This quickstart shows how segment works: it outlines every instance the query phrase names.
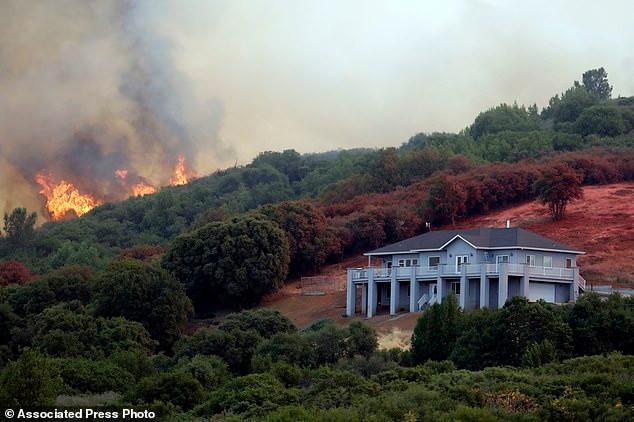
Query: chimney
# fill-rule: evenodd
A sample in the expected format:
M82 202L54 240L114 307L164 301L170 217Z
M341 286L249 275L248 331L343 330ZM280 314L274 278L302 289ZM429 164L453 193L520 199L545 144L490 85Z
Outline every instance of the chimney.
M507 219L506 222L506 227L507 229L510 228L510 219Z

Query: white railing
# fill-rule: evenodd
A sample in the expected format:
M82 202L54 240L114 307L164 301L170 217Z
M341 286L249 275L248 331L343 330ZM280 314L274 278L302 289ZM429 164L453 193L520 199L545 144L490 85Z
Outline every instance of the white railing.
M535 276L540 276L549 278L568 279L573 279L574 275L574 269L570 268L544 267L529 267L530 275Z
M472 276L481 274L483 267L487 274L499 274L501 267L506 265L507 273L514 274L524 274L527 264L507 263L483 263L479 264L462 264L458 267L454 264L447 264L436 266L392 267L383 267L353 268L348 270L355 281L367 280L371 270L375 279L390 279L393 273L400 280L411 278L413 275L418 278L442 276L457 277L461 275L463 268L467 275ZM528 267L528 272L530 276L566 280L573 280L575 268L541 267ZM579 287L585 289L585 280L579 276L578 283Z
M580 275L579 274L577 281L577 288L579 288L584 291L586 290L586 285L587 283L585 279Z

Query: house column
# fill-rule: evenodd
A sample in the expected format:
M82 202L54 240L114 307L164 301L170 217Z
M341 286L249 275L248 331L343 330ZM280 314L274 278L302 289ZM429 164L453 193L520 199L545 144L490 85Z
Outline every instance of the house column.
M459 306L464 310L466 309L466 305L468 301L469 292L468 291L468 281L466 273L466 264L463 264L461 267L460 289L459 302Z
M530 273L530 268L528 264L525 264L524 269L524 274L520 281L520 295L521 295L528 299L529 295L530 278L529 271Z
M410 277L410 312L414 312L418 311L418 307L419 287L418 283L416 280L416 272L414 267Z
M367 283L362 284L361 303L361 314L365 314L367 311L368 296L367 298L368 291L368 287Z
M442 301L444 297L444 285L443 280L441 276L437 276L437 303L442 303Z
M391 273L391 279L390 310L390 314L394 316L397 312L397 308L399 303L399 295L400 291L398 282L396 277L397 273L397 269L393 269Z
M352 271L348 269L347 274L347 287L346 294L347 292L346 309L346 314L348 317L353 316L355 310L356 288L353 282Z
M505 263L498 264L499 270L499 283L498 281L499 286L498 293L498 309L503 307L508 297L508 265L509 264Z
M570 297L570 301L575 302L577 301L579 291L577 285L578 287L579 277L579 268L573 268L573 280L571 286Z
M486 275L486 264L481 264L480 285L480 308L488 307L489 305L488 300L489 302L489 282Z
M377 296L377 288L376 283L374 280L374 268L368 268L368 287L367 302L368 300L367 309L367 317L370 318L374 315L376 309L377 299L376 294Z

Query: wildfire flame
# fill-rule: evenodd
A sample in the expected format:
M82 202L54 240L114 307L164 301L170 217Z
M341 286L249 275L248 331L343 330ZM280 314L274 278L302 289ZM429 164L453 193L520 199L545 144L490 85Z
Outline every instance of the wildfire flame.
M172 177L170 180L170 185L175 186L187 184L197 177L196 173L187 169L185 159L185 158L182 154L178 156L178 161L174 168Z
M159 190L153 186L143 182L140 182L132 186L132 192L134 196L143 196L155 193Z
M88 193L81 193L77 187L70 182L62 179L57 182L51 174L40 173L36 175L36 181L41 187L40 193L46 198L46 208L53 220L58 220L67 216L72 212L76 216L82 216L95 207L104 204L102 200ZM144 178L124 168L115 169L114 174L123 190L112 198L108 197L105 199L124 199L126 195L141 196L157 193L158 188L146 182ZM179 155L178 159L169 182L171 186L185 185L199 176L194 171L187 168L184 155Z
M46 207L51 216L55 220L61 219L71 211L76 215L80 216L88 212L95 207L101 205L101 201L89 194L82 194L72 183L62 180L56 183L51 175L37 174L36 181L43 189L39 192L46 197Z

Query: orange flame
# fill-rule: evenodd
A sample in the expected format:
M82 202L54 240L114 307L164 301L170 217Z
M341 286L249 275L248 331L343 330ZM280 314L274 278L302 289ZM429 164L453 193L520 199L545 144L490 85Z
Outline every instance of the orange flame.
M182 154L178 156L178 161L174 168L172 177L170 180L170 185L175 186L187 184L197 177L196 173L186 168L185 158Z
M101 205L103 202L88 194L83 194L71 183L64 180L56 183L51 175L37 174L36 181L43 189L39 192L46 197L46 207L53 219L56 220L60 219L72 211L75 215L80 216L88 212L95 207Z
M148 184L143 182L140 182L132 186L132 192L134 196L143 196L155 193L158 191L154 186Z

